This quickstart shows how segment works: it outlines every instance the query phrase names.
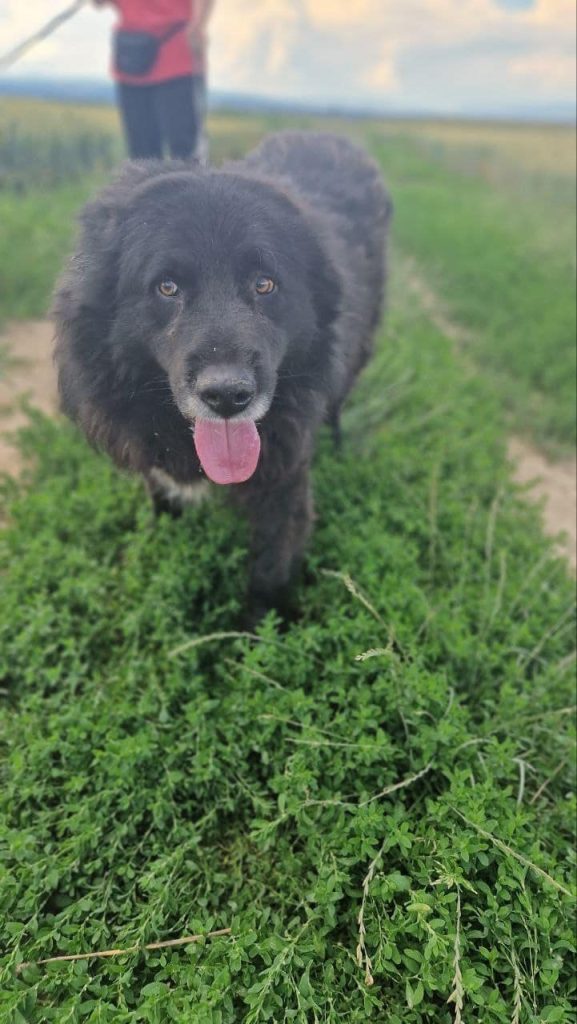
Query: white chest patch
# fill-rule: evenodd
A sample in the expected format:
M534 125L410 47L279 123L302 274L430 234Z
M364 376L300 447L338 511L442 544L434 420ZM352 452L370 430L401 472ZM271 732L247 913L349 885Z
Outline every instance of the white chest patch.
M158 490L162 492L169 502L176 504L198 506L208 499L210 492L210 486L207 480L200 478L198 483L190 484L181 484L160 468L153 468L150 472L150 478Z

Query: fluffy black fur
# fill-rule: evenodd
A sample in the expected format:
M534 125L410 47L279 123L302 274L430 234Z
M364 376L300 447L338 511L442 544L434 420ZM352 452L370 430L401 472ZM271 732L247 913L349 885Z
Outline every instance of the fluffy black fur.
M327 135L289 133L270 137L245 160L216 170L180 164L128 164L118 179L84 209L79 246L58 288L54 308L57 327L56 360L63 408L97 447L106 451L120 467L141 473L160 502L168 477L182 487L203 480L190 429L202 403L194 390L200 375L231 364L250 373L257 389L253 406L263 444L258 470L249 482L228 488L249 516L253 530L250 602L255 615L278 604L297 567L311 529L313 513L309 474L316 432L328 420L338 436L340 409L357 375L371 354L374 332L381 316L385 275L385 244L390 204L377 167L364 152L346 140ZM279 285L274 295L256 295L253 280L264 273ZM177 298L161 297L157 283L167 277L179 284Z

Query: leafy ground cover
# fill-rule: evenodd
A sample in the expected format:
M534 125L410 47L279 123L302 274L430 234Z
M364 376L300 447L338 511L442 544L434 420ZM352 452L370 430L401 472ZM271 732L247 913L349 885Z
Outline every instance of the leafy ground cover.
M409 295L405 261L398 259L387 329L347 414L345 455L337 459L325 438L315 467L318 521L296 619L283 630L271 616L255 637L237 634L244 579L245 531L218 499L175 522L164 517L154 524L139 485L117 474L67 427L37 418L24 438L34 466L27 481L4 483L3 507L11 525L0 536L0 654L2 782L0 789L0 1020L16 1024L191 1021L200 1024L387 1021L391 1024L573 1024L575 1009L574 603L571 582L511 484L505 458L501 399L489 373L472 374ZM17 968L47 956L145 944L230 927L230 936L185 947L95 960ZM397 215L397 244L409 250L402 194Z
M316 471L319 519L298 621L282 633L271 618L256 639L219 635L236 631L245 555L242 529L218 501L176 523L162 518L154 530L138 485L121 478L62 426L39 421L27 440L38 460L32 489L10 496L11 528L2 536L1 674L5 690L2 885L5 945L2 997L4 1019L19 1021L359 1021L446 1022L462 1020L564 1022L573 1020L572 835L575 807L571 793L572 601L563 566L549 557L532 512L518 503L509 485L494 402L481 383L463 377L446 340L397 303L388 337L349 414L347 454L341 461L323 450ZM146 942L229 926L234 936L187 950L13 972L19 960ZM372 443L364 444L366 420L374 419Z

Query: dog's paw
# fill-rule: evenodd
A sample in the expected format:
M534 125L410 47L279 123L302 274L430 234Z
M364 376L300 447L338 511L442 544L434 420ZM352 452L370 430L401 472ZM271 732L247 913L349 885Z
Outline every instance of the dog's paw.
M298 620L298 606L296 600L296 589L294 583L288 586L283 587L270 593L256 592L249 592L248 598L243 617L243 628L252 632L269 614L274 613L280 632L284 631L292 623Z
M184 509L182 505L172 501L161 494L155 494L152 498L152 508L155 519L163 515L167 515L176 520L182 517Z
M249 601L249 602L243 613L241 620L242 629L248 632L254 632L256 628L260 625L267 615L272 610L270 606L262 602L256 601Z

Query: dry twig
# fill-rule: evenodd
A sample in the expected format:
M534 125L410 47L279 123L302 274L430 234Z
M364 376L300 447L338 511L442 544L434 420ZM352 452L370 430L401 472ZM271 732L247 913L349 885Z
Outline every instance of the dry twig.
M121 949L114 949L69 955L60 955L39 960L21 963L17 967L17 974L27 968L49 963L84 960L94 958L107 958L129 954L146 950L153 950L176 947L200 942L207 939L229 936L231 932L230 927L205 934L196 935L142 945L137 945Z
M384 626L386 625L381 616L348 573L339 572L331 570L321 570L323 575L327 577L331 577L341 581L352 596L362 604L372 615L380 625Z
M421 779L429 773L433 767L433 762L431 761L420 771L414 775L397 783L390 785L375 795L366 800L359 802L358 807L364 807L393 793L412 785Z
M559 891L568 897L573 898L573 893L544 870L524 856L509 846L501 840L472 821L456 808L451 807L451 810L460 817L463 821L504 852L511 856L524 866L533 871Z
M360 968L364 967L365 973L365 984L370 988L374 983L374 979L372 973L372 963L366 947L366 929L364 920L366 904L369 896L370 886L374 878L378 866L384 852L387 840L385 839L377 855L371 863L367 874L363 882L362 887L363 893L361 905L357 919L359 931L359 939L356 951L356 957L357 963Z
M454 989L447 1002L455 1004L455 1024L463 1024L463 1020L462 1013L464 1005L464 999L465 993L463 979L460 965L461 957L461 897L460 890L457 886L457 914L456 931L454 949L454 968L455 972L453 981Z
M553 781L566 765L566 759L564 759L557 767L549 778L543 782L530 801L530 805L534 805Z

